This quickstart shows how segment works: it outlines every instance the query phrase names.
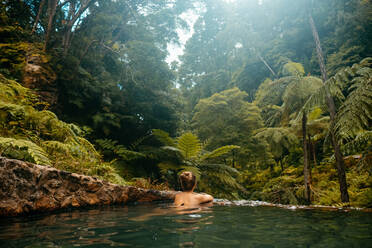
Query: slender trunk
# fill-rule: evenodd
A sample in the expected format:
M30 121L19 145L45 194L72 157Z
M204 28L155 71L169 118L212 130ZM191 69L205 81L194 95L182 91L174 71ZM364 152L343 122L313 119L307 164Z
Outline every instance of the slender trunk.
M306 127L307 123L307 116L305 112L304 111L302 118L302 130L303 142L304 162L304 170L303 168L304 176L305 196L306 204L311 204L311 186L310 188L311 182L309 156L308 146L307 131Z
M346 178L345 167L342 154L334 131L334 127L336 111L335 105L330 93L327 87L325 87L326 93L326 100L329 112L330 112L331 126L331 131L330 129L332 141L334 148L334 152L336 160L336 166L338 173L338 178L340 187L341 199L342 202L349 202L349 198ZM322 75L323 83L327 82L327 75L324 63L324 60L318 33L315 26L312 16L309 13L309 20L313 35L316 46L317 55Z
M86 47L82 53L79 59L78 64L79 66L81 62L84 57L87 53L91 46L94 42L97 42L97 40L92 40Z
M69 46L70 48L71 38L72 26L70 25L68 25L65 30L65 33L63 39L63 55L66 56L68 52Z
M56 11L56 8L58 4L58 0L49 0L48 3L48 24L46 33L45 38L43 50L45 51L47 47L50 38L50 34L52 29L54 16Z
M281 172L285 171L284 170L283 163L282 165L282 160L279 160L279 163L281 168Z
M235 168L235 153L236 152L232 151L232 156L233 154L232 158L233 156L232 163L232 167Z
M35 20L31 33L32 35L35 32L40 18L41 13L43 9L44 3L45 5L45 0L42 0L40 3L37 15L35 19Z
M316 143L314 142L309 143L311 144L311 151L313 159L314 166L315 168L317 164L316 151Z
M95 2L97 0L87 0L81 5L79 9L76 9L76 5L75 4L71 4L69 10L68 16L67 19L67 23L64 30L63 41L62 40L63 52L64 56L66 56L68 52L71 43L72 35L72 29L77 21L81 16L88 8L91 4Z
M276 75L274 71L273 70L269 65L259 53L257 53L257 55L259 58L269 70L273 75L275 78L276 76Z

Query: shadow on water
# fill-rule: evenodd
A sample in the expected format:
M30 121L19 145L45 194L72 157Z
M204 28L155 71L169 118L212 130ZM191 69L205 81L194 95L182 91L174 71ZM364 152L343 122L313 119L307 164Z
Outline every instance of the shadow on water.
M81 246L96 247L215 247L360 247L372 247L372 214L358 211L344 212L296 209L291 211L287 209L269 207L233 206L218 206L189 209L178 209L170 207L169 204L143 204L134 206L109 206L83 210L75 210L45 215L40 215L3 219L0 224L0 247L77 247Z

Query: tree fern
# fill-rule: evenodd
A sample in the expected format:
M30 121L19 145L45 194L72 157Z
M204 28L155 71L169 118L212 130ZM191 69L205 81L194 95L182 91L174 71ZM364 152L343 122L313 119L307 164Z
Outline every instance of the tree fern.
M187 132L180 136L177 140L177 148L178 148L185 159L189 159L197 157L200 153L202 148L201 145L200 141L197 136L196 136L190 132Z
M227 165L221 164L210 164L206 162L230 152L231 150L240 148L239 146L231 145L220 147L211 152L206 152L202 155L203 146L198 137L190 132L188 132L180 136L177 140L176 147L172 146L163 146L162 149L171 151L175 156L180 155L180 157L176 157L173 162L168 161L159 163L158 166L162 175L173 175L173 177L183 171L191 171L195 174L197 178L201 177L202 181L200 184L201 189L211 193L214 189L218 188L220 193L224 191L224 196L228 196L231 198L231 192L237 189L244 192L244 190L241 185L236 181L236 178L239 174L237 170ZM169 141L169 136L164 132L159 132L161 138L165 138ZM207 185L215 185L212 187Z
M359 63L341 70L334 76L329 79L318 91L313 94L305 104L302 111L308 111L316 107L320 107L325 110L326 108L326 94L325 88L328 88L332 96L341 104L336 115L335 126L336 135L337 135L340 141L345 140L349 140L353 137L360 131L369 127L372 115L371 109L372 101L372 71L371 66L372 62L372 58L366 58ZM343 93L343 92L346 92L346 98Z
M2 154L18 159L23 159L27 161L32 162L39 164L46 165L51 165L51 162L49 158L47 153L39 146L32 142L27 140L21 139L8 138L0 137L0 147Z

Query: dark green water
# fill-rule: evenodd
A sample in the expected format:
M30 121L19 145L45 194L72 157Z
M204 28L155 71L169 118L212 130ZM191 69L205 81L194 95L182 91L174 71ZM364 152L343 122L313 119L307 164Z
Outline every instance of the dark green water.
M349 212L334 212L311 210L293 210L265 207L233 206L217 206L197 212L190 212L182 213L169 210L162 205L140 205L123 207L107 207L43 215L36 215L31 217L0 219L0 247L77 247L81 246L98 247L209 247L217 248L222 247L372 247L372 214L355 211Z

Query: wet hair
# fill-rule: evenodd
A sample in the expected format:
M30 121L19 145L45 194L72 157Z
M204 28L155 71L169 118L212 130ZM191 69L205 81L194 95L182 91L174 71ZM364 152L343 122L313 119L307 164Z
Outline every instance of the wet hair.
M186 172L182 172L179 176L180 181L182 190L184 191L188 191L192 190L196 183L196 178L194 174L193 176L193 173L189 171L184 171Z

